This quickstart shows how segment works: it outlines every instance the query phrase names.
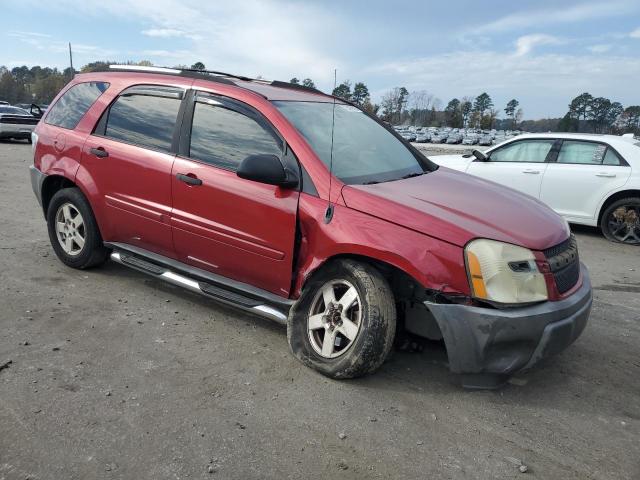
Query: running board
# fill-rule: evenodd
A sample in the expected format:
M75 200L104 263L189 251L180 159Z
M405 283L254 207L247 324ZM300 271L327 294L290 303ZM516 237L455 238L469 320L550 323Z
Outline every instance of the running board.
M156 277L169 283L218 301L275 321L286 326L288 312L283 310L282 306L276 307L268 304L256 298L252 298L236 292L228 290L220 286L196 279L174 271L166 266L150 262L134 254L124 251L113 251L110 256L111 260L123 265Z

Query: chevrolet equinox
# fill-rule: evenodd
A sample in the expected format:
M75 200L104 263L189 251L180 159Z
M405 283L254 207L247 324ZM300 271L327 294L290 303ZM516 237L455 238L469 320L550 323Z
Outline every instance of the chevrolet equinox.
M30 167L32 186L46 218L51 245L61 262L79 270L100 265L108 259L243 310L286 324L288 341L293 354L307 365L332 378L351 378L373 372L386 360L398 331L445 342L449 367L467 387L492 387L502 384L510 375L568 347L584 330L593 299L587 270L579 261L577 245L565 220L536 199L515 190L434 164L382 122L348 102L311 89L282 82L269 82L215 72L121 67L110 72L79 74L61 91L33 133L34 164Z

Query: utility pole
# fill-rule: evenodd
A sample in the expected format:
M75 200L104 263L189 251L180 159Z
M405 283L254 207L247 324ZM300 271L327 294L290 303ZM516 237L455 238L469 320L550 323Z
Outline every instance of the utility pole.
M73 62L72 53L71 43L69 41L68 45L69 49L69 55L71 72L72 78L75 76L75 71L73 66Z

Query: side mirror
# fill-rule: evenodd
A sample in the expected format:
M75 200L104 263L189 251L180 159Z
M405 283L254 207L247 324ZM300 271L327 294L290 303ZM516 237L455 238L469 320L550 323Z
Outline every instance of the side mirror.
M488 156L486 155L482 152L476 149L474 149L472 153L472 154L478 161L482 161L483 162L488 161Z
M30 114L37 118L41 118L43 114L42 110L38 105L34 104L32 104L30 108Z
M249 180L255 181L261 183L279 186L285 188L292 188L298 185L299 181L296 175L292 172L285 170L279 157L271 154L258 154L248 156L241 162L239 167L236 172L238 177Z

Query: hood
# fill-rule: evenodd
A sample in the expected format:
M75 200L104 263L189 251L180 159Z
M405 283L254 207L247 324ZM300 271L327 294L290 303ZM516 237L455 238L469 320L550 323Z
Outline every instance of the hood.
M535 250L543 250L562 242L568 237L566 222L556 213L537 199L509 188L480 178L442 167L435 171L413 178L371 185L348 185L343 188L342 193L345 204L349 207L462 247L475 238L487 238L515 244Z

